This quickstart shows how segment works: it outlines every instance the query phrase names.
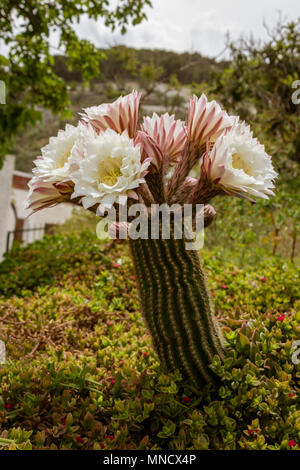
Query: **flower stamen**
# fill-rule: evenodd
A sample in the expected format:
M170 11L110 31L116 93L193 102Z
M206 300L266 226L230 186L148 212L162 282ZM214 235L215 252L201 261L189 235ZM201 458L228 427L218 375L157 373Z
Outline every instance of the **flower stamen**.
M244 160L240 157L238 153L234 153L233 155L232 153L232 167L235 169L239 170L243 170L247 175L251 176L251 171L249 167L249 166L246 165Z

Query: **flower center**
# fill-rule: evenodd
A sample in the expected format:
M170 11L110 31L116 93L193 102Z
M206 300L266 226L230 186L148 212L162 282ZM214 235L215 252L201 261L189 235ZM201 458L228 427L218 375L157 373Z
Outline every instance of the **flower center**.
M232 153L232 166L234 169L243 170L247 175L251 176L251 169L249 165L240 157L238 153L234 153L233 155Z
M66 151L68 152L65 152L65 154L63 154L59 161L57 165L58 168L63 168L65 164L68 160L70 155L70 151Z
M102 182L107 185L110 186L112 186L116 184L118 180L119 176L121 176L120 168L116 170L113 170L109 171L106 175L102 177Z
M113 159L109 157L107 159L101 162L98 168L98 174L99 182L104 184L108 186L113 186L117 183L118 179L122 174L120 168L122 163L123 162L118 159Z

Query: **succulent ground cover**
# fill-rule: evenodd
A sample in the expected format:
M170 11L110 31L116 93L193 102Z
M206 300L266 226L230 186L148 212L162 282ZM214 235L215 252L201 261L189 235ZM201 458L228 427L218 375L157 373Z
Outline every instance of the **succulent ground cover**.
M239 266L218 256L218 248L204 248L201 253L215 307L215 312L223 327L229 350L224 365L217 357L211 366L221 380L220 387L205 386L197 394L184 383L179 373L167 374L162 370L151 344L151 338L140 315L133 268L127 246L114 241L99 242L92 231L54 234L25 248L16 247L0 266L0 339L6 343L7 363L0 366L0 448L11 449L300 449L299 366L292 363L292 344L300 335L299 298L298 291L299 277L296 267L281 257L265 253L260 264Z

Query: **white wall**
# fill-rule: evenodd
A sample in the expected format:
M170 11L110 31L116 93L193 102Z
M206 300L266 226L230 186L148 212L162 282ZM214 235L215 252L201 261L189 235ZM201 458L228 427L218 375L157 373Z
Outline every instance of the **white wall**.
M0 172L0 262L6 247L6 238L8 227L10 208L12 181L14 166L14 156L7 156L5 160L4 164Z
M24 220L24 224L23 229L38 228L44 227L47 224L62 224L72 215L73 205L69 204L60 204L51 208L46 208L31 215L29 210L25 210L23 206L25 200L27 196L28 191L24 189L19 189L12 187L13 179L13 174L20 176L31 177L30 174L14 171L14 157L11 156L6 158L5 164L0 174L0 262L6 250L7 232L15 230L16 221L14 212L11 206L11 202L14 202L17 212L17 217ZM32 232L23 232L23 239L24 243L29 243L43 237L45 231L41 230ZM13 240L13 234L10 235L10 247Z
M13 199L16 205L17 209L18 217L25 219L24 227L28 228L39 225L37 226L45 225L46 223L53 224L60 224L64 222L71 216L72 210L74 206L70 204L60 204L56 206L50 208L46 208L33 214L29 216L31 210L24 210L23 204L27 196L27 191L13 188Z
M47 224L55 224L55 225L64 223L72 214L73 205L69 204L60 204L50 208L46 208L31 215L30 216L31 210L24 210L23 204L27 196L27 191L20 189L12 188L12 199L14 202L17 209L17 213L19 218L25 219L23 228L26 229L43 227ZM25 243L29 243L35 240L42 238L45 232L41 231L27 232L23 232L23 240ZM9 215L8 226L9 226L8 230L14 230L15 224L15 218L12 210Z

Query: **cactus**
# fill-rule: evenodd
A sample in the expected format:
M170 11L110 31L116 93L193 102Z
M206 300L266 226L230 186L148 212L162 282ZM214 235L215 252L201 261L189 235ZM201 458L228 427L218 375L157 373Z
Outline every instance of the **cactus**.
M184 377L197 389L200 384L213 383L217 380L209 366L215 355L224 359L224 348L221 333L213 316L198 253L186 250L185 241L171 234L171 238L145 239L130 236L131 227L136 228L132 218L134 201L138 201L149 216L157 205L177 206L176 214L183 214L185 205L192 205L191 226L197 225L197 205L204 205L204 217L210 222L214 219L215 211L208 203L216 196L234 196L252 200L256 197L266 198L273 194L274 180L277 175L263 146L253 136L250 128L236 116L230 116L215 102L209 102L205 95L190 99L186 124L167 113L160 116L145 117L138 129L138 113L141 94L135 91L111 103L86 108L77 127L67 126L42 149L42 156L35 161L34 176L29 184L30 190L25 207L34 212L61 202L71 202L91 211L102 217L108 210L112 233L117 231L130 237L130 244L136 271L144 317L152 334L154 345L161 361L167 370L180 369ZM121 207L126 210L126 217L115 218ZM241 347L248 346L247 338L241 336ZM141 209L136 207L136 214Z
M173 371L178 368L186 380L195 387L208 383L214 383L218 380L209 367L215 354L223 358L224 352L222 335L213 314L199 257L197 252L185 249L185 239L146 239L129 240L131 251L136 273L144 319L152 335L154 347L160 359L166 370Z

